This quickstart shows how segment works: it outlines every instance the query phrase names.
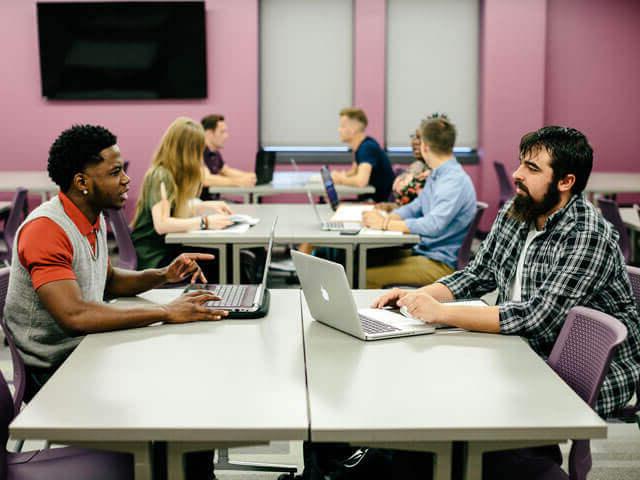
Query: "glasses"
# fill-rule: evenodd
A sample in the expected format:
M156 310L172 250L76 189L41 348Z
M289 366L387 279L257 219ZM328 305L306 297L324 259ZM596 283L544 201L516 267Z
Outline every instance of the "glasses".
M421 138L421 136L419 134L413 133L411 134L410 135L410 139L413 140L420 140Z

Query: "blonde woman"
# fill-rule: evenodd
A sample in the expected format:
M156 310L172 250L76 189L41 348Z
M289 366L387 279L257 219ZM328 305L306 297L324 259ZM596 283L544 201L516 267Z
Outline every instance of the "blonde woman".
M197 199L201 191L202 171L202 156L204 148L204 131L200 123L185 117L179 117L168 128L154 154L151 167L146 173L136 207L133 225L132 239L136 249L139 269L156 268L167 264L180 252L179 246L166 244L164 237L167 233L188 231L198 229L222 229L232 224L228 216L231 212L224 202L202 202Z

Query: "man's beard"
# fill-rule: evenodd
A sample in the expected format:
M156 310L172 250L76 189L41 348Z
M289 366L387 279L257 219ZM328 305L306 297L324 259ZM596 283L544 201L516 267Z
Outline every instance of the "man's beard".
M513 202L509 208L508 215L518 221L525 223L530 223L535 220L538 216L545 214L552 210L559 202L560 196L556 181L552 181L549 185L547 191L540 202L534 201L526 188L522 183L517 182L517 185L526 195L516 195Z

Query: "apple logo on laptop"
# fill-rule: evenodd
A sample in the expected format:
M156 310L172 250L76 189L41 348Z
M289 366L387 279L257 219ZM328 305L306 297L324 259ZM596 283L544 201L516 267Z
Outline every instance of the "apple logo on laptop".
M325 288L321 286L320 288L321 290L321 294L323 298L326 302L329 302L330 300L329 294Z

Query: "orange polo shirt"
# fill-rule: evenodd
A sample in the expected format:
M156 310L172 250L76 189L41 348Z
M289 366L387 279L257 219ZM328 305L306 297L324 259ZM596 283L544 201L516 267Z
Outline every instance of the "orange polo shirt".
M48 283L60 280L76 280L76 275L72 268L73 250L71 242L62 227L52 220L44 216L31 221L21 228L17 246L19 260L29 273L35 290ZM94 252L96 251L96 234L100 228L100 218L92 225L87 218L79 209L64 193L60 192L58 195L65 212L70 218L83 236L87 238Z

